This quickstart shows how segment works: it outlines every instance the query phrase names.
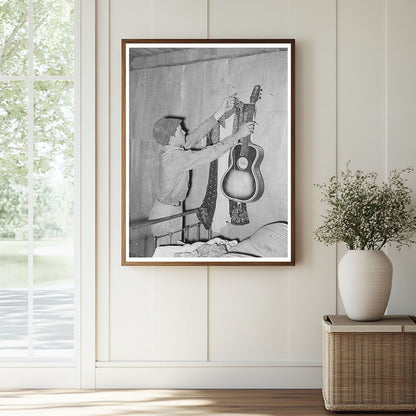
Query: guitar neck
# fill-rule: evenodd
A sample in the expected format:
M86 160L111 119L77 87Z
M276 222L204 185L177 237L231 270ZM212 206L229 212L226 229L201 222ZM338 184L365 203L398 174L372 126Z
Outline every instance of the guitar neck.
M244 122L251 122L254 120L255 110L255 104L251 104L251 103L249 104L245 104L244 107Z
M255 104L249 103L251 104L244 104L243 113L243 123L251 122L254 121L255 109ZM242 138L241 140L241 144L242 142L244 149L250 142L251 135Z

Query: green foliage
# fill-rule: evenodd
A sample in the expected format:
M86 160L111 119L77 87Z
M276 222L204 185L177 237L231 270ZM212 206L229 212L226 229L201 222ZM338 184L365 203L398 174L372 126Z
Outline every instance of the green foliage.
M4 238L11 239L18 237L24 238L27 234L27 188L22 184L17 182L11 177L0 175L0 239Z
M34 81L33 108L30 113L28 95L29 82L20 80L12 81L0 81L0 238L27 238L28 208L28 123L29 113L33 114L33 152L34 238L65 236L72 233L74 158L74 85L72 81ZM72 76L74 72L74 50L73 19L74 9L72 0L33 0L34 75L55 75ZM28 74L28 0L0 0L0 75L15 76L24 76Z
M365 173L360 170L353 172L347 163L347 170L336 176L331 177L328 184L314 185L319 188L322 194L322 201L328 204L327 214L323 216L324 222L314 233L316 239L328 245L333 243L344 242L350 250L378 250L387 244L394 245L399 250L404 246L409 246L416 242L413 238L416 231L416 213L411 200L411 189L406 186L406 180L402 175L412 172L413 168L390 171L387 182L377 183L377 173L373 172Z
M33 9L34 69L36 75L72 75L74 71L74 8L73 1L67 0L33 0ZM27 75L28 71L28 0L0 0L0 75Z
M34 64L35 74L40 75L72 75L74 71L74 12L73 1L65 0L34 0Z
M0 82L0 122L0 238L14 238L27 235L27 176L28 172L27 141L27 87L25 82L19 81Z
M33 231L35 239L52 238L61 238L72 234L73 222L72 224L73 212L73 183L61 179L55 184L51 183L50 178L44 175L36 175L34 186L34 227Z
M35 141L34 146L34 171L38 173L45 173L53 168L61 170L66 178L73 178L74 142L74 93L73 82L67 81L40 81L35 83L35 92L34 115L35 119L34 128Z
M28 61L27 62L28 39L28 4L27 0L0 0L0 75L27 75Z
M18 81L0 82L0 119L0 176L8 175L18 178L20 183L27 175L27 108L28 104L27 95L27 87L25 82Z

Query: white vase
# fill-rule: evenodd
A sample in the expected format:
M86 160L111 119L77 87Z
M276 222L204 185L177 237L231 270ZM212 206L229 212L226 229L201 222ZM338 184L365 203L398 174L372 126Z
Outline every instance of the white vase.
M374 321L382 318L386 309L391 291L392 279L392 264L390 260L382 250L349 250L342 258L339 263L338 272L339 289L344 305L347 314L350 319L358 321Z

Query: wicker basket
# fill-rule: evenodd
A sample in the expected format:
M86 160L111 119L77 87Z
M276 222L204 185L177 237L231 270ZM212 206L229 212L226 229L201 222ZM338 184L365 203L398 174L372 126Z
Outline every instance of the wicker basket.
M387 316L380 321L372 322L358 322L349 320L346 316L338 315L324 316L322 323L323 331L323 396L326 409L336 411L409 411L416 410L416 318L408 316Z

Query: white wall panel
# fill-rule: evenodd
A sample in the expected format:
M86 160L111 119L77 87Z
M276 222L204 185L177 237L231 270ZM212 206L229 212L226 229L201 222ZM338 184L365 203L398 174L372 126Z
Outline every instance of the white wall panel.
M152 13L150 17L152 28L149 38L205 38L207 27L207 7L206 0L152 0Z
M153 33L152 18L155 12L159 17L168 2L156 2L141 0L110 0L110 7L110 125L109 150L110 158L109 187L110 191L109 212L110 232L109 253L99 253L103 262L109 257L110 266L109 301L110 340L99 340L110 344L109 353L110 360L196 360L206 359L206 268L132 267L121 267L121 74L121 39L161 37L167 33ZM195 9L194 1L179 1L179 6L169 11L169 18L164 24L164 29L169 26L171 37L185 36L186 23L183 19L182 8L190 7L197 21L206 20L206 8ZM197 33L192 29L188 37L204 37L204 32ZM103 123L107 122L104 115L99 122Z
M290 0L256 0L256 2L245 0L209 0L209 38L233 38L237 39L264 38L288 38L288 13Z
M206 277L204 268L191 267L184 270L177 268L166 268L165 273L161 273L160 268L141 268L133 268L132 273L120 275L117 282L113 282L111 288L111 298L116 305L112 303L110 324L111 332L111 343L110 348L111 360L120 361L130 360L135 361L206 361L207 335L206 324Z
M288 301L288 277L279 273L275 268L237 267L230 268L210 267L209 290L209 360L214 361L283 361L288 359L288 345L289 323L287 313L289 308Z
M355 170L374 171L379 172L380 178L384 179L385 171L387 135L386 129L387 123L386 103L387 93L386 81L387 77L386 66L386 2L377 0L338 0L337 5L337 159L337 172L346 170L346 163L351 160L351 169ZM347 251L344 244L340 244L338 248L337 263ZM341 314L346 312L338 293L337 312Z
M115 41L117 42L121 39L120 34L124 38L151 38L153 27L154 1L150 0L109 0L110 8L110 35L111 41ZM111 61L119 67L121 60L119 61ZM115 51L113 47L111 49L112 56ZM112 76L110 81L115 81L114 75Z
M320 222L321 209L320 196L312 184L320 182L335 173L336 129L336 84L336 28L335 24L336 4L330 0L309 1L305 0L290 1L289 18L291 36L297 39L296 63L296 231L297 266L289 271L289 307L287 315L289 320L289 348L291 360L321 360L321 339L320 320L323 314L335 312L335 283L334 276L335 270L334 247L328 248L313 241L313 231Z
M255 17L249 17L244 10L251 8L249 1L227 2L212 1L210 20L210 35L217 37L250 37L250 23L259 16L261 24L260 32L254 32L268 38L296 38L296 248L297 266L293 268L280 268L259 269L251 274L251 268L210 269L210 327L210 359L231 359L232 354L260 359L270 354L276 360L321 360L320 316L335 310L335 283L333 277L335 270L335 262L332 256L328 261L328 253L336 251L312 243L312 231L320 212L319 194L313 192L313 183L333 174L335 170L335 71L336 55L335 30L335 3L327 0L319 1L304 1L274 2L263 7L262 1L255 9ZM260 292L265 279L274 275L277 282L270 279L266 285L274 294L273 299L266 297L259 306L257 302L245 312L242 308L245 300L246 286L257 282ZM270 316L270 326L264 321L257 323L256 330L263 335L254 338L254 318L262 314ZM220 309L224 307L226 294L232 294L228 299L230 313L221 321ZM275 319L276 305L278 305L279 333L275 332L273 323ZM234 15L233 25L225 24L223 15ZM272 285L280 285L287 280L288 290L278 290ZM240 342L245 330L249 334L244 345ZM226 334L226 322L236 331ZM266 339L269 344L265 346L260 339ZM240 278L224 278L226 274ZM315 319L305 319L305 315L312 316ZM267 10L268 18L262 18ZM256 313L250 308L257 308Z
M102 299L98 298L98 352L97 387L320 387L321 334L320 319L323 314L343 311L342 304L337 307L336 282L337 251L335 247L328 248L313 240L313 230L320 224L323 211L319 193L312 185L326 180L350 160L353 168L373 169L384 175L387 169L416 164L416 135L414 107L416 62L413 41L416 37L413 21L416 6L414 0L260 0L254 4L247 0L109 0L109 66L109 88L106 92L103 79L98 90L98 100L107 93L109 109L99 106L98 123L103 135L98 138L98 166L107 178L98 181L98 202L103 203L108 192L108 209L98 206L99 236L108 239L107 243L100 240L98 262L110 263L106 278L106 267L99 267L97 286ZM208 275L206 267L120 267L121 186L120 109L120 39L125 38L205 38L208 34L213 38L296 38L296 267L210 267ZM414 298L416 291L414 250L398 254L389 250L396 270L389 313L416 313ZM415 190L416 180L413 176L410 183ZM99 29L108 23L99 20ZM109 126L107 137L103 122Z
M206 270L202 267L190 267L185 269L181 268L173 268L158 276L153 279L153 298L154 320L151 324L153 331L153 348L154 360L161 361L205 361L207 357L207 305Z
M416 167L416 107L415 103L416 91L416 49L415 45L416 35L416 2L412 0L388 0L388 43L387 47L388 55L388 138L387 145L388 153L387 164L388 170L396 168L400 169L410 166ZM392 260L394 269L393 276L393 287L388 309L388 313L416 314L416 251L415 247L398 252L394 249L389 249L389 256ZM408 185L413 191L414 201L416 197L416 171L408 177Z
M127 359L138 360L153 360L153 328L154 320L153 279L155 274L153 270L147 270L146 273L139 273L135 270L131 270L127 277L124 273L112 278L110 289L111 302L110 305L110 347L109 351L111 360L123 360Z
M351 160L352 169L375 170L383 175L385 166L386 151L386 1L374 0L338 0L337 22L337 148L338 170L344 170L347 162Z

